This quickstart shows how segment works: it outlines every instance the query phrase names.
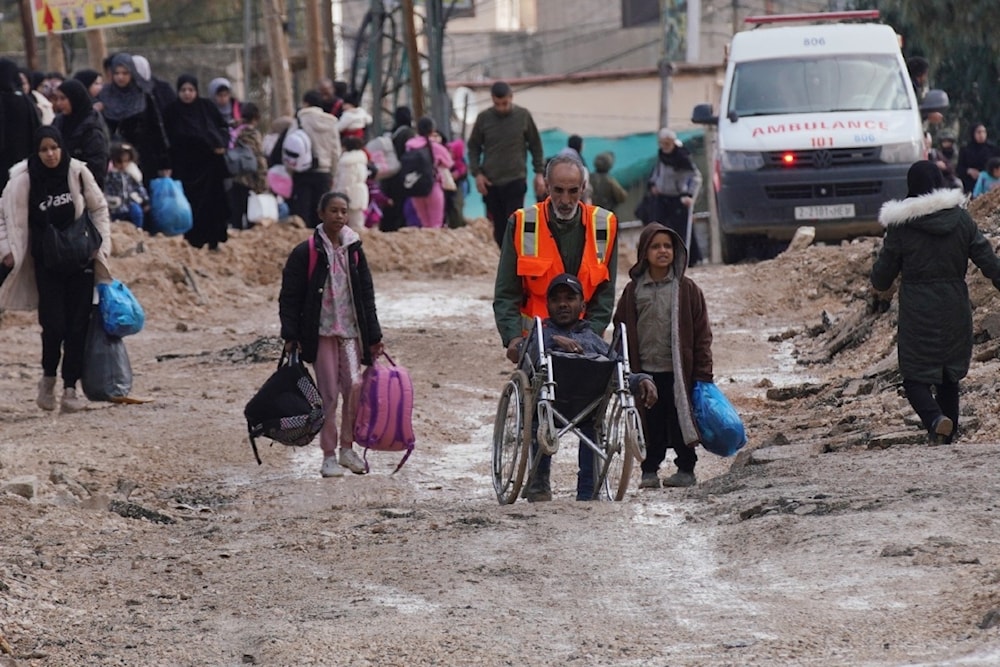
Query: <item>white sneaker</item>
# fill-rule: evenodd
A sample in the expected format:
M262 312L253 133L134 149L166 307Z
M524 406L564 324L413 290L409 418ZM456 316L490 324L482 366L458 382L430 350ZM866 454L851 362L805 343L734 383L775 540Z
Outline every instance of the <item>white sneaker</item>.
M80 411L87 407L87 400L83 397L78 397L75 388L71 387L64 388L61 404L61 412L66 413L71 413Z
M332 456L329 456L324 458L321 468L321 476L325 478L328 477L339 477L344 476L347 470L338 463L336 457Z
M342 448L339 450L338 463L355 474L366 474L368 470L366 463L353 449Z

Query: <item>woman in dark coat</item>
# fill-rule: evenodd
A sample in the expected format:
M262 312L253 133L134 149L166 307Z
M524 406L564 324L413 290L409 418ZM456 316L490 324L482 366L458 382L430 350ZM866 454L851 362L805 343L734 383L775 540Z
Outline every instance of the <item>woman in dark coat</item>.
M972 193L980 173L985 167L987 161L993 157L1000 157L1000 147L987 140L987 129L981 122L972 126L969 135L969 142L960 149L956 170L958 176L962 181L965 193Z
M64 139L64 146L69 156L84 161L103 191L109 161L110 143L107 128L101 115L93 109L92 100L85 86L79 80L71 79L63 82L58 88L56 95L56 105L60 113L56 117L52 125L59 129Z
M221 115L213 102L198 96L198 80L192 75L184 74L179 77L177 84L178 99L166 108L165 122L170 143L170 155L173 177L181 181L193 213L193 228L184 236L192 246L200 248L207 244L210 250L218 250L218 244L227 241L227 229L230 213L225 187L225 180L228 176L223 155L228 145L228 131Z
M10 168L34 152L33 139L35 132L42 124L36 107L30 98L22 92L20 75L16 63L6 58L0 58L0 193L8 182Z
M906 199L890 201L883 205L879 218L886 231L882 246L871 272L871 282L876 291L889 291L899 275L898 358L906 396L927 430L932 444L951 443L957 431L959 415L959 381L968 373L973 345L972 316L966 278L970 258L1000 291L1000 260L963 206L966 195L945 185L939 169L932 161L919 161L908 172L908 194Z
M137 73L131 54L119 53L111 58L112 81L105 84L98 96L98 100L102 105L102 113L112 139L120 139L125 143L130 143L137 149L144 183L148 188L150 180L160 175L167 175L170 167L167 154L168 144L162 117L152 97L140 87Z

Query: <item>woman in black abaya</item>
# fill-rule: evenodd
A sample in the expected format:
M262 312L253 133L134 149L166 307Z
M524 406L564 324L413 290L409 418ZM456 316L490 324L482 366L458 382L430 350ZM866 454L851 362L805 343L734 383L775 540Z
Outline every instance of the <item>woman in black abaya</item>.
M223 156L228 144L228 134L224 120L213 102L199 96L197 78L186 74L179 77L177 85L178 99L168 106L165 113L165 122L170 145L170 154L173 177L181 181L193 213L193 228L184 236L192 246L200 248L207 244L210 250L218 250L218 244L226 241L230 211L225 190L225 180L228 176Z

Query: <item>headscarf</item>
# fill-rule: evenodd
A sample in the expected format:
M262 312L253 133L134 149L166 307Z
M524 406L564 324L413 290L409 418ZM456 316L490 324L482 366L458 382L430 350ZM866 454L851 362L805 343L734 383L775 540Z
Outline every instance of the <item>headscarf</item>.
M40 207L41 202L48 198L64 194L69 191L68 178L70 158L60 131L52 126L42 126L35 132L33 140L33 149L27 160L29 179L29 221L44 222L61 226L72 221L75 212L72 206L60 206L42 211ZM44 138L52 138L62 149L60 162L55 168L48 168L37 154Z
M219 77L211 80L208 86L208 97L214 99L215 95L220 89L225 88L231 91L232 89L231 82L227 79L223 77Z
M178 95L178 99L171 103L167 111L168 125L172 134L178 137L187 137L200 139L213 148L228 146L228 138L220 127L221 120L215 110L215 103L199 96L190 102L183 102ZM179 93L181 87L186 84L192 85L198 91L198 81L195 76L188 74L183 74L178 77L176 89Z
M0 93L13 92L22 92L21 83L18 68L15 62L6 58L0 58Z
M75 79L69 79L60 84L58 90L63 93L70 102L72 109L71 113L62 115L61 128L64 137L71 137L76 129L92 112L93 106L90 96L84 84Z
M914 163L907 172L907 184L908 188L907 199L927 194L937 189L946 188L945 183L940 170L934 162L923 160Z
M140 55L133 55L132 57L136 72L143 81L151 81L152 77L151 72L151 68L148 59Z
M95 70L89 69L82 69L75 73L72 78L80 82L89 92L89 89L101 74Z
M139 77L132 57L126 53L119 53L112 57L110 69L112 73L120 66L126 67L131 74L131 79L128 85L122 88L116 85L113 80L105 84L98 96L98 100L104 104L103 113L106 119L110 121L120 121L146 111L146 96L139 84Z

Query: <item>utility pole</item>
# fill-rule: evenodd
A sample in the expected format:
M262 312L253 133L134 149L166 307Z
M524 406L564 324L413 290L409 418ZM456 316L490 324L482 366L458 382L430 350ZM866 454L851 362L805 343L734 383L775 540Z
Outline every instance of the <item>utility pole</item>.
M411 87L411 100L413 115L418 119L424 115L424 96L423 85L415 24L414 9L414 0L402 0L401 4L403 15L404 35Z
M34 23L32 17L32 4L31 0L20 0L19 5L21 19L25 53L27 68L33 72L39 69L37 40L34 31Z
M310 79L310 88L324 76L324 61L323 54L320 0L306 0L304 20L306 31L307 47L306 51L307 73Z
M63 42L62 35L50 31L46 36L46 71L66 72L66 62L63 47Z
M425 24L427 34L429 65L429 80L431 109L430 114L434 120L437 127L451 135L450 121L451 117L450 99L447 92L443 66L443 41L445 26L444 14L442 0L426 0L427 15Z
M367 64L369 81L371 85L373 110L373 119L372 128L375 135L381 135L383 130L383 109L382 98L383 56L382 52L383 42L383 32L382 28L385 11L382 0L371 0L370 10L372 19L372 33L369 37L368 49L369 55Z
M327 0L322 3L321 9L322 13L322 28L321 32L323 45L324 57L324 68L325 74L331 78L336 78L337 74L336 57L336 45L333 22L333 13L332 2Z
M685 38L686 48L686 62L691 63L696 63L700 61L701 11L702 13L701 0L688 0L687 5L687 21Z
M661 82L661 88L659 114L659 124L660 128L669 127L669 100L673 65L670 58L671 54L670 33L670 18L671 10L669 6L675 0L660 0L660 16L661 32L663 36L663 41L661 49L661 57L658 64L658 71Z
M284 0L263 0L264 4L263 14L266 30L266 34L270 71L274 94L273 110L276 116L286 115L290 116L294 114L295 105L292 98L291 77L288 61L288 49L287 38L284 31L285 16L284 9Z
M85 31L85 36L87 47L88 63L91 68L98 72L103 72L103 62L107 55L107 49L104 31L103 28Z

